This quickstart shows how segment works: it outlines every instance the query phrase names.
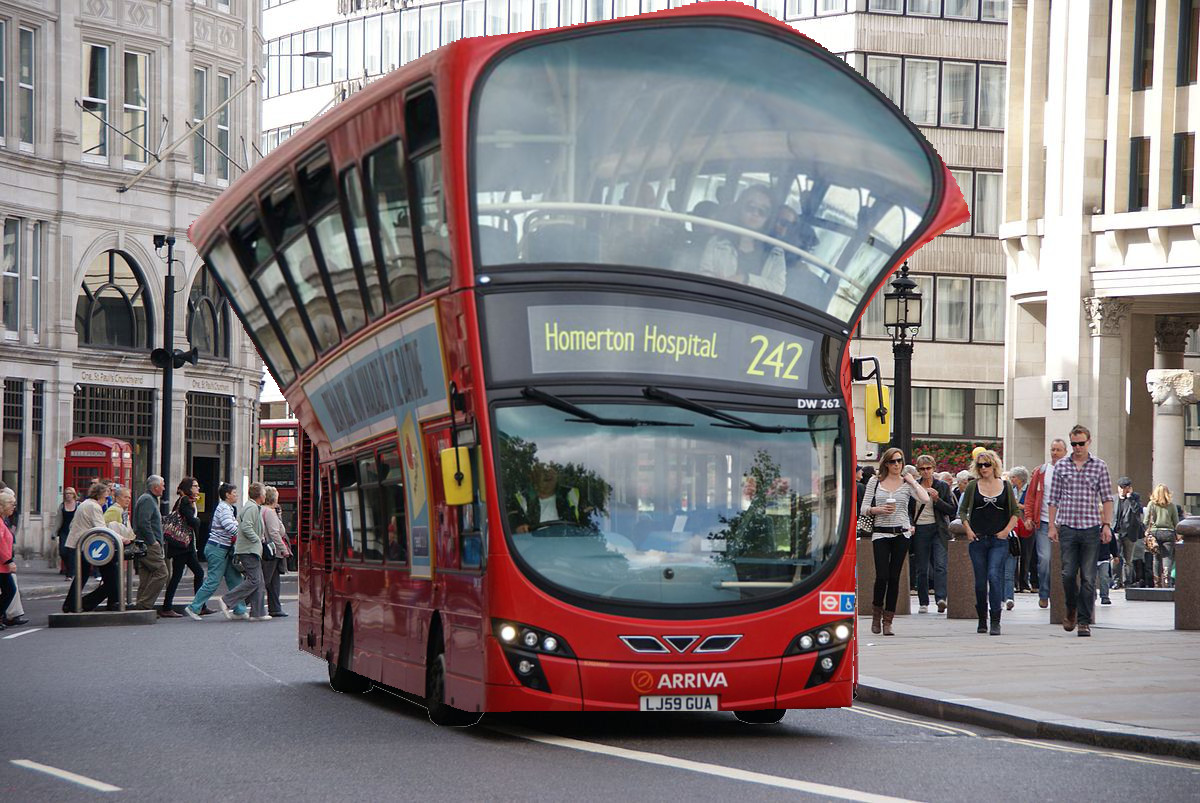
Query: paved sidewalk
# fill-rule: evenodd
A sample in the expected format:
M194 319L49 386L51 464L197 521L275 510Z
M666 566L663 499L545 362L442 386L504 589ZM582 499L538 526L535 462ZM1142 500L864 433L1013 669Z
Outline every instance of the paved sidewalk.
M976 634L976 620L951 620L935 613L895 617L895 638L870 634L868 617L859 617L860 699L1021 733L1200 758L1200 631L1174 631L1174 603L1125 601L1123 591L1112 592L1113 605L1098 605L1092 638L1081 638L1049 623L1048 610L1037 607L1037 594L1019 594L1013 611L1003 613L1001 637Z

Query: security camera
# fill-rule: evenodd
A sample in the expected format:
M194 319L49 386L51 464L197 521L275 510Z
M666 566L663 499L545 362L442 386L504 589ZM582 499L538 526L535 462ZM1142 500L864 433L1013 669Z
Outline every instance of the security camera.
M155 234L153 237L153 244L156 251L164 247L166 240L165 235L159 234Z

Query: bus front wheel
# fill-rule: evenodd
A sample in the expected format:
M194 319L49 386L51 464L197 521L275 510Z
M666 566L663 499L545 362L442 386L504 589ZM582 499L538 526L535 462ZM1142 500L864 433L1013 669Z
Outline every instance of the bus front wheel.
M332 689L341 693L361 694L371 690L372 685L369 679L354 672L349 669L352 652L353 631L348 614L340 642L337 660L330 659L327 663L328 669L329 684Z
M468 712L453 707L445 702L446 663L444 649L439 645L427 666L426 693L426 704L430 721L439 726L466 727L475 725L482 717L482 712Z
M734 713L737 719L742 722L748 724L775 724L781 721L787 711L784 709L763 709L759 710L735 711Z

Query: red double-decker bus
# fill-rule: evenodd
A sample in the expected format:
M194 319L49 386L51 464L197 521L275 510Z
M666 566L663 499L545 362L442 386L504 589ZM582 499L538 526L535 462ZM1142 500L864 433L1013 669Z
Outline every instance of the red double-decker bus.
M275 487L278 492L281 519L291 543L295 546L297 539L301 429L296 419L265 419L259 423L257 480L263 484Z
M376 682L425 698L435 723L470 723L488 710L731 711L746 722L776 722L787 709L850 705L856 676L853 447L849 337L870 298L899 262L927 240L967 218L963 198L930 144L879 92L836 57L786 26L742 4L710 3L576 27L459 41L404 66L308 125L221 196L190 231L304 427L301 464L299 648L325 660L334 689L363 692Z

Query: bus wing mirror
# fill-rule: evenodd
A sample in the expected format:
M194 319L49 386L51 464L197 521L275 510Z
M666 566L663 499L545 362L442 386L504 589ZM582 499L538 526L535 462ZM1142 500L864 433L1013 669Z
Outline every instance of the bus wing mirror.
M473 501L474 491L469 448L464 446L457 446L441 450L440 459L445 501L447 505L458 506L468 504Z
M864 413L866 421L866 440L878 444L885 444L891 440L889 401L889 389L879 384L865 386L865 392Z

